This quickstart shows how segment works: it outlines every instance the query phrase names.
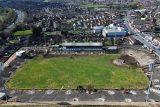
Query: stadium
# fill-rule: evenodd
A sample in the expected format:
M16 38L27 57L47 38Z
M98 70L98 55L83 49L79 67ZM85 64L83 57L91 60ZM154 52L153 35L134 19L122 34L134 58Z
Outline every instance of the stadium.
M137 60L131 56L127 53L121 52L122 49L115 48L111 47L106 49L99 43L96 44L92 43L84 43L86 44L78 43L65 43L58 47L49 49L45 48L35 48L37 47L30 48L24 48L20 50L24 50L15 60L19 60L19 61L23 59L20 66L14 71L16 71L7 82L7 87L10 89L43 89L58 89L58 90L62 89L66 90L67 89L76 89L79 87L83 87L83 89L88 89L89 86L95 89L139 89L147 89L148 79L141 67L144 65L139 65ZM127 60L127 58L130 59L131 60ZM82 48L83 45L83 50Z

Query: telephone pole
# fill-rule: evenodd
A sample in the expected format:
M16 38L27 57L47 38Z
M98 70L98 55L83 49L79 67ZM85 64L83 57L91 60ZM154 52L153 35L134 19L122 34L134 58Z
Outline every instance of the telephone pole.
M4 65L1 61L0 64L0 86L2 86L3 90L4 90L6 102L8 101L6 88L5 85L4 81L3 80L2 72L4 72Z
M148 87L146 99L146 102L148 102L150 93L150 89L152 84L153 74L154 70L153 72L154 66L154 60L150 60L149 63L149 67L147 68L149 68L148 72L150 72L149 84Z

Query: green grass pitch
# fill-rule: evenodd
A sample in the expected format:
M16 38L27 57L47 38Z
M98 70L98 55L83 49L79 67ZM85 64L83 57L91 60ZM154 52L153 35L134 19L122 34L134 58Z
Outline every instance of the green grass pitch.
M16 31L13 35L17 37L27 36L31 36L32 34L32 30L26 30L22 31Z
M108 55L95 56L97 55L87 56L77 56L72 58L70 57L59 57L49 58L37 57L33 59L28 61L19 69L17 71L12 77L10 81L6 85L11 89L62 89L60 88L67 89L76 89L77 86L80 85L84 86L91 85L98 89L123 89L121 88L128 89L143 89L147 87L148 80L146 76L144 74L141 69L137 68L127 67L120 67L113 64L112 65L112 60L117 58L121 55L115 54L106 54Z

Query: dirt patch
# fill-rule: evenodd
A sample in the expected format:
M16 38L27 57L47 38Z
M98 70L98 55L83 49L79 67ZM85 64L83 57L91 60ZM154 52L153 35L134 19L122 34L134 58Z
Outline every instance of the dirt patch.
M122 55L127 55L127 57L123 57L125 60L126 61L130 64L131 64L135 65L136 63L135 61L139 62L138 63L137 62L138 66L143 67L143 66L147 66L150 62L148 62L152 59L155 59L151 54L140 50L130 49L122 49L121 52ZM132 61L129 61L130 60Z
M137 67L138 67L139 64L138 63L136 59L135 58L128 55L121 55L120 59L125 61L124 62L124 63L130 66Z
M120 66L122 66L127 65L123 62L125 61L121 59L114 59L113 62L113 64Z
M117 65L118 66L125 66L136 67L140 67L137 65L139 65L135 58L132 57L128 55L121 55L119 59L117 59L113 60L113 64Z

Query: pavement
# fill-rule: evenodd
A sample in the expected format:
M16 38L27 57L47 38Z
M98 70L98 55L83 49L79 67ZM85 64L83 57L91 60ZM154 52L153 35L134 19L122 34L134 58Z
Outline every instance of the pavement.
M22 106L26 105L28 106L32 106L36 105L36 106L38 105L43 107L44 106L50 107L51 105L51 107L57 105L77 105L75 106L80 105L85 105L83 106L87 105L91 106L92 105L97 105L95 106L100 105L101 105L105 106L103 105L116 106L120 107L131 106L135 106L133 107L137 106L140 107L138 106L143 107L143 106L146 107L159 107L160 103L155 102L157 103L155 103L137 102L126 103L128 102L107 102L91 101L74 101L64 102L57 101L53 102L44 102L46 103L42 102L44 103L40 102L30 103L14 102L8 102L0 105L5 106Z
M108 102L117 102L119 103L124 102L128 103L137 102L145 102L147 94L148 93L147 90L130 90L130 92L128 93L126 93L122 90L99 90L96 92L91 93L93 94L89 94L86 92L80 92L76 90L7 90L7 94L12 98L8 99L11 101L17 101L15 100L21 101L27 103L34 103L41 102L39 103L52 102L78 102L76 103L85 102L94 102L91 104L104 104ZM149 102L160 102L160 68L159 66L154 69L152 85L149 95ZM7 79L6 80L10 78L10 75L14 73L16 69L20 67L25 61L26 60L16 59L11 63L11 67L2 75L7 74L3 77ZM134 37L136 38L149 47L152 47L152 44L148 43L144 38L137 33L138 35ZM1 92L4 92L4 90L2 86L1 88ZM157 54L159 52L158 50Z
M60 101L58 102L70 101L86 101L109 102L130 102L128 103L135 102L145 102L147 94L147 90L131 90L128 92L127 93L122 90L99 90L96 92L91 93L93 94L89 94L86 92L82 92L75 90L9 90L8 88L7 93L10 97L9 101L19 101L27 103L32 103L39 102L43 103L48 102L53 102ZM160 86L160 68L159 66L154 70L153 77L153 85L150 91L149 98L148 102L160 102L160 92L159 94L160 89L156 88ZM10 79L10 75L13 75L17 69L25 63L25 60L21 58L16 58L13 62L9 63L11 64L11 67L7 68L3 75L3 79L7 80L6 81ZM0 89L1 92L5 92L5 91L2 86Z
M143 44L149 49L155 50L154 51L154 52L160 59L160 47L156 48L158 47L156 46L151 42L153 41L151 41L146 38L145 38L147 34L141 32L137 29L132 27L132 25L129 21L130 17L129 15L131 11L128 11L127 16L125 19L125 23L127 27L129 30L130 31L136 36L133 36L133 38L139 41Z
M124 93L124 91L116 90L99 90L98 92L94 92L91 94L89 94L85 92L81 92L74 90L69 90L71 93L68 94L66 93L68 90L46 90L42 91L38 90L18 90L20 91L14 90L10 90L8 93L10 97L13 97L9 100L13 100L15 98L23 102L33 103L35 102L60 101L89 101L106 102L145 102L147 92L146 90L142 90L136 91L132 90L131 93ZM159 102L160 100L160 94L159 94L152 92L150 93L149 102Z
M19 101L27 103L42 102L53 102L60 101L58 102L69 101L86 101L109 102L145 102L147 94L147 89L145 90L130 90L130 92L128 93L126 93L122 90L99 90L96 92L91 93L93 94L89 94L86 92L80 92L76 90L9 90L8 88L7 93L11 99L8 100L13 101ZM154 69L153 78L153 85L150 92L151 92L149 95L149 102L160 102L160 89L156 88L160 86L160 66L159 66ZM6 71L2 73L3 78L6 82L7 81L9 80L11 75L13 75L16 71L16 69L20 68L26 61L28 59L24 59L18 57L9 64L11 65L4 70ZM21 48L25 50L28 49L35 49L35 47L24 47L26 48ZM1 92L5 92L5 91L2 86L0 89Z

